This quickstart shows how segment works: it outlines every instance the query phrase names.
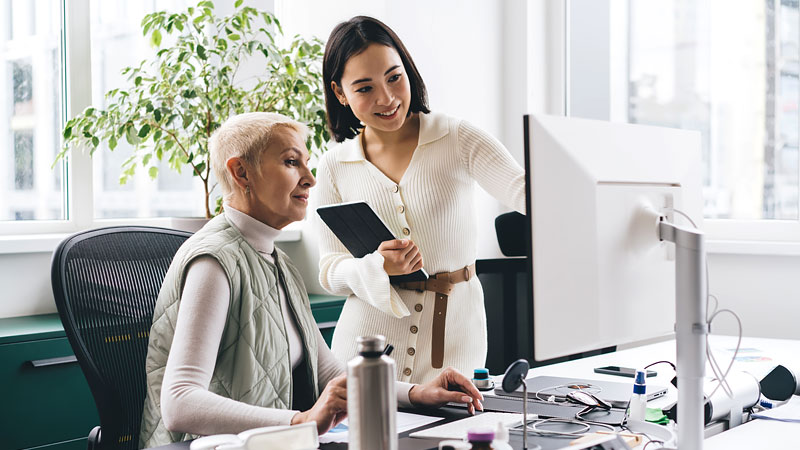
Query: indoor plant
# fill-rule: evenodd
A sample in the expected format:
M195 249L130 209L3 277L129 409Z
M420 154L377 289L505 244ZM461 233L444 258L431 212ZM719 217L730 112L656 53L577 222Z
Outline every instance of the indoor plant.
M129 83L125 89L113 89L106 93L107 105L104 109L89 107L67 122L63 130L64 143L58 159L77 148L88 149L92 154L104 141L112 152L123 138L134 147L133 155L123 163L120 184L129 180L138 165L146 168L153 179L158 175L158 160L167 160L171 168L178 171L188 167L204 184L206 218L219 211L219 198L215 208L211 205L214 186L209 183L211 169L208 154L208 139L225 119L240 112L267 111L284 114L308 125L312 132L308 144L313 151L322 152L328 139L321 76L322 44L318 39L306 40L296 36L286 48L280 48L275 41L282 35L281 25L272 14L242 5L242 0L236 0L234 13L224 17L215 16L213 2L203 1L181 13L157 12L145 16L141 23L142 31L156 50L155 57L123 70ZM251 58L261 58L264 71L254 79L238 80L236 71Z

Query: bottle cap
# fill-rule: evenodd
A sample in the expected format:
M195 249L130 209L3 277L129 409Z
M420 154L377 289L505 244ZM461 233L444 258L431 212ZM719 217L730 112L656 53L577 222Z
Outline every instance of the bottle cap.
M507 427L502 422L498 421L495 432L495 438L500 441L507 442L509 441L509 432Z
M474 368L474 373L473 378L477 380L484 379L489 379L489 373L488 369L484 368L476 368L475 370Z
M379 356L383 351L385 347L385 337L382 335L373 335L371 336L361 336L356 339L357 351L360 354L369 354L371 355L377 353Z
M468 441L473 442L490 442L494 440L495 434L492 430L485 428L479 428L468 431Z
M634 385L633 388L633 394L645 394L646 392L645 372L642 370L637 370L636 372Z

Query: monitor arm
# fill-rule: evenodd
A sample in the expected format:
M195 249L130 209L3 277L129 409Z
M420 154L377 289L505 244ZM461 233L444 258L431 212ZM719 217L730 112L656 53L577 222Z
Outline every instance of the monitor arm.
M699 230L684 228L662 220L658 228L660 239L674 243L676 247L676 358L678 385L678 449L701 450L703 445L704 431L704 393L703 386L706 362L706 337L708 333L706 292L704 235Z

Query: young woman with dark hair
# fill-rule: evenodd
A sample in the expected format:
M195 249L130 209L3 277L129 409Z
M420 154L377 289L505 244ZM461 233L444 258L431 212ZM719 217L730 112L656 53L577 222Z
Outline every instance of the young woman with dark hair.
M387 26L374 18L359 16L334 27L325 50L323 73L329 126L339 146L323 155L318 166L318 184L314 197L318 205L355 201L367 201L399 239L383 242L377 251L362 258L353 258L326 226L317 220L320 239L320 283L328 292L348 296L334 334L332 349L340 360L348 360L356 354L356 336L382 333L394 347L399 380L410 382L430 380L449 365L466 374L485 364L487 341L482 289L474 270L478 239L474 195L475 181L499 201L523 213L525 205L524 172L498 140L465 121L429 110L425 85L410 55L398 36ZM424 267L432 278L424 283L391 284L388 276L410 273Z

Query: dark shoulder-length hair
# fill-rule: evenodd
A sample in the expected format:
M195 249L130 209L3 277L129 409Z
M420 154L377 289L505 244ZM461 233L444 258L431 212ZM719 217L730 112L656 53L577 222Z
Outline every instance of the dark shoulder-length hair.
M338 100L331 85L332 81L341 86L341 79L346 62L353 56L362 53L372 42L396 49L400 57L410 82L411 100L409 113L429 113L426 87L408 51L398 36L386 25L377 19L366 16L356 16L349 20L338 24L332 31L326 45L323 62L323 78L328 124L336 142L355 137L363 126L350 109L342 105Z

